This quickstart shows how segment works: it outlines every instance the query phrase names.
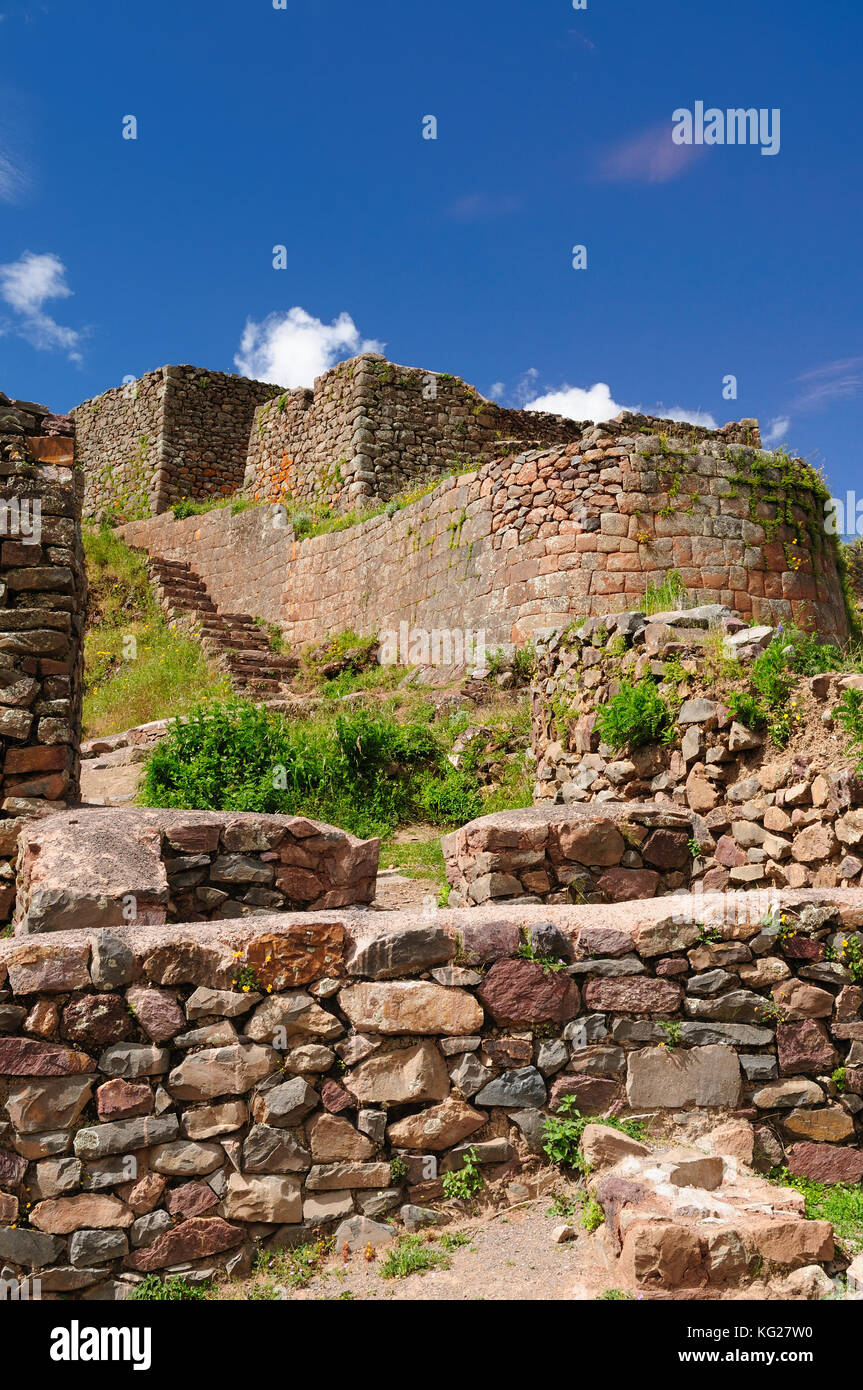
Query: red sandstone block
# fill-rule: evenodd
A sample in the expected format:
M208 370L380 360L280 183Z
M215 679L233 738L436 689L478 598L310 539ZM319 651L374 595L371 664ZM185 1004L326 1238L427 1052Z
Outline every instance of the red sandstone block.
M631 553L611 554L608 559L608 572L634 571L640 571L641 567L641 563L638 555Z
M737 591L734 595L733 605L741 616L752 612L752 604L750 596L746 591Z
M594 533L578 534L576 540L576 551L579 553L593 552L597 551L598 545L598 538Z
M783 595L782 590L782 579L781 575L774 573L765 573L763 577L763 594L766 600L773 600L781 599Z
M570 553L576 549L576 535L565 533L549 538L546 542L546 551L547 555L560 555Z
M608 595L622 593L624 585L623 576L603 571L595 571L591 578L590 592L594 595Z

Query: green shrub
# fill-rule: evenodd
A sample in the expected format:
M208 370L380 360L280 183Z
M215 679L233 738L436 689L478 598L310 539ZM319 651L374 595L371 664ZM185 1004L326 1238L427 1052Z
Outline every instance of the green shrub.
M399 825L431 817L444 826L473 818L482 808L482 792L448 764L443 743L419 710L409 722L399 723L392 714L356 709L333 718L291 722L280 714L239 699L197 706L187 719L173 724L167 737L155 748L146 766L140 800L142 805L309 815L363 836L388 836Z
M618 751L653 743L668 743L672 741L675 730L673 714L670 706L659 693L653 681L646 677L637 683L623 681L618 691L598 712L596 725L602 741Z
M858 769L863 768L863 692L854 689L844 690L841 700L834 710L834 718L849 737L849 753L857 758Z
M482 1188L484 1183L475 1147L471 1147L463 1156L461 1170L445 1173L442 1178L442 1186L445 1197L449 1199L471 1200Z
M639 609L647 615L668 611L674 611L686 607L690 598L688 590L676 570L671 570L660 585L648 584Z
M768 721L768 717L763 707L757 699L749 693L743 692L732 692L727 698L726 702L732 718L750 730L757 730L766 727Z

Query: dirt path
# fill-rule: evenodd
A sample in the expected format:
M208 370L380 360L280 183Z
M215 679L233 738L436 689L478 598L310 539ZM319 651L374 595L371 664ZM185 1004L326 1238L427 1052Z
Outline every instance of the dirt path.
M575 1214L567 1218L554 1208L551 1192L500 1213L487 1212L472 1220L461 1215L446 1227L428 1228L414 1237L402 1237L371 1252L358 1251L345 1257L336 1251L301 1289L279 1284L278 1260L269 1276L259 1274L255 1280L221 1286L217 1297L231 1299L261 1297L253 1291L262 1281L287 1300L446 1301L543 1301L594 1300L615 1286L614 1262L602 1233L591 1235L580 1226L576 1189L557 1178L553 1190L574 1206ZM386 1257L407 1239L449 1266L393 1277L385 1277ZM556 1244L552 1232L567 1221L578 1231L576 1238Z

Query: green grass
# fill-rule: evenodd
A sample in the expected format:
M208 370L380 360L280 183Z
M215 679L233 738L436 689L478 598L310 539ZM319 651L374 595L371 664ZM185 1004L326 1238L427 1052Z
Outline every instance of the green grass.
M272 1252L260 1251L255 1261L255 1274L264 1276L264 1284L253 1286L261 1291L251 1296L266 1299L277 1296L270 1292L274 1284L281 1284L289 1288L302 1288L319 1272L323 1263L332 1251L334 1242L331 1238L307 1243L294 1248Z
M806 1216L810 1219L826 1220L832 1223L837 1241L852 1255L863 1249L863 1185L851 1185L847 1184L825 1185L792 1175L786 1168L777 1168L771 1174L771 1179L783 1186L793 1187L804 1195L806 1204Z
M415 487L403 490L387 502L383 502L367 509L355 509L345 512L336 510L326 503L293 504L289 499L280 499L287 510L287 521L293 528L297 539L305 539L351 528L384 514L390 516L422 499L437 489L446 479L474 471L477 465L476 460L469 460L464 467L455 468Z
M649 583L638 609L647 615L677 610L691 605L691 597L685 585L676 571L672 569L659 585Z
M132 1288L128 1295L129 1301L206 1301L212 1291L212 1284L208 1282L197 1284L191 1284L182 1277L163 1278L155 1274L148 1274L142 1282Z
M601 740L616 751L620 752L653 743L669 743L675 736L674 714L670 705L658 691L655 684L648 676L635 683L623 680L614 696L598 709L596 724Z
M379 1267L379 1272L383 1278L401 1278L417 1273L423 1273L436 1268L449 1269L451 1261L446 1253L436 1249L419 1234L405 1234L400 1236L396 1246L388 1252L386 1257Z
M380 854L380 863L383 868L392 866L408 877L424 880L429 880L441 887L446 883L444 859L439 837L435 834L434 838L404 842L388 840L382 844Z
M84 529L84 549L90 591L89 620L84 646L84 729L87 737L118 732L143 722L185 714L199 701L210 696L227 696L230 688L227 680L210 670L198 643L181 636L169 627L151 589L143 558L124 544L108 526Z
M174 519L181 520L193 516L201 515L216 509L230 508L232 514L239 514L253 507L267 505L262 501L256 501L248 497L235 495L229 495L221 497L198 502L185 498L174 503L171 509Z
M646 1137L644 1123L636 1120L619 1120L614 1117L583 1116L579 1110L574 1097L568 1095L561 1102L555 1115L548 1117L545 1121L543 1133L543 1150L550 1162L569 1169L586 1170L586 1163L581 1148L582 1135L587 1124L598 1124L616 1129L639 1141Z

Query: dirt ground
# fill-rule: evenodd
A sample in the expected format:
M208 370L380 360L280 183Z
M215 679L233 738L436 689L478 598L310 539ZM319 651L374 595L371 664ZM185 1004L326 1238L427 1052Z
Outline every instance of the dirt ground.
M256 1279L222 1285L216 1297L233 1300L255 1298L254 1286L268 1281L278 1298L291 1301L342 1300L388 1301L529 1301L596 1300L615 1285L614 1260L602 1231L592 1236L580 1226L579 1197L574 1187L556 1177L545 1195L497 1211L491 1210L474 1217L460 1213L445 1227L427 1228L418 1234L423 1246L439 1254L449 1266L388 1278L382 1272L388 1253L397 1247L398 1238L373 1250L344 1254L335 1250L305 1285L298 1288L279 1283L278 1261L271 1275L258 1274ZM576 1238L556 1244L552 1234L555 1228L569 1223L577 1232ZM554 1194L570 1206L574 1214L565 1217L554 1204ZM452 1247L452 1237L468 1237L467 1243Z

